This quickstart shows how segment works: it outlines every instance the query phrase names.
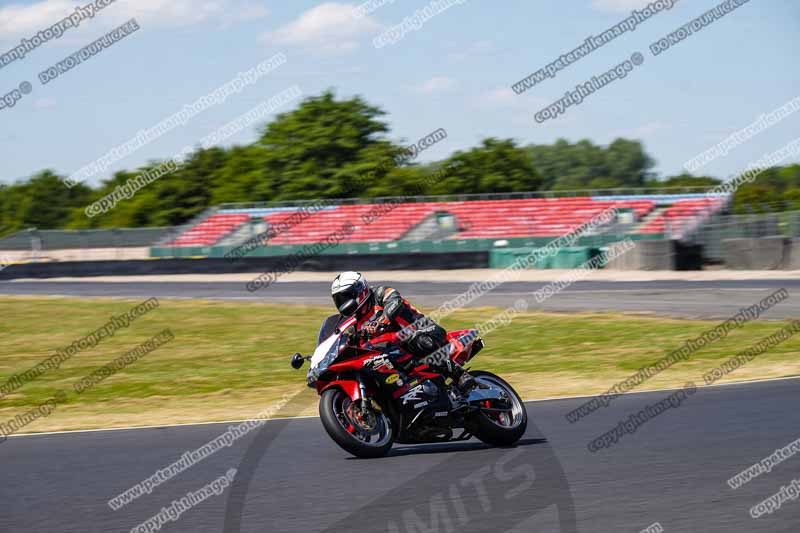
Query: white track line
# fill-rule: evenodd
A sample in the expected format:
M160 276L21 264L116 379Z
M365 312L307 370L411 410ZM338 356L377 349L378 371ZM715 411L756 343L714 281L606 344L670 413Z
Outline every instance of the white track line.
M284 417L265 419L247 419L220 421L139 426L60 431L31 433L8 435L7 438L21 438L35 436L55 435L81 433L124 431L148 429L162 429L175 427L198 426L241 423L248 421L261 420L272 421L319 418L317 416L311 415L307 416ZM788 376L790 377L769 378L735 382L697 386L701 389L757 384L770 382L800 379L800 376ZM593 398L599 395L588 395L550 397L531 400L524 400L524 403L535 403L548 401L572 399ZM624 393L620 395L630 395L679 390L683 387L675 387L663 389L651 389Z

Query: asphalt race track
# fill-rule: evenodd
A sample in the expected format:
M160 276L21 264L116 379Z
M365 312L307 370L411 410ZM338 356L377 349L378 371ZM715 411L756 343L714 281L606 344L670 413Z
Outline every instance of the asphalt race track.
M94 532L129 531L187 492L199 489L232 468L239 469L232 486L185 512L177 522L164 524L162 531L200 532L337 531L384 532L543 532L638 532L658 521L666 532L796 532L800 523L800 501L787 501L775 512L753 520L748 510L800 476L800 458L791 458L734 491L725 480L798 438L800 381L792 379L700 389L677 407L658 415L611 447L592 454L586 444L638 410L668 396L668 391L627 395L572 425L563 416L585 399L552 400L526 404L533 424L519 446L508 449L490 448L476 442L396 447L388 458L373 460L352 459L329 440L317 418L273 420L115 512L106 501L221 434L228 425L222 424L11 437L0 446L3 482L0 488L0 532ZM308 389L293 401L316 402L316 396Z
M540 305L536 304L531 293L547 284L539 282L508 282L468 305L509 307L519 298L527 298L533 309L562 312L597 311L637 312L688 318L727 318L743 307L752 305L780 288L786 288L792 296L800 287L800 280L774 280L610 282L590 281L578 282ZM56 295L90 297L191 298L242 300L295 304L331 305L328 282L280 282L254 293L248 292L243 282L39 282L7 282L0 282L0 295ZM433 308L466 291L470 282L392 282L388 280L371 280L373 284L389 283L417 305ZM800 299L789 298L763 315L767 319L800 317Z
M222 434L232 424L213 424L11 437L0 445L3 482L0 488L0 532L62 532L66 533L148 531L183 532L385 532L389 533L512 532L640 532L656 522L667 532L798 532L800 500L787 500L774 512L753 520L749 510L800 476L800 457L792 457L735 491L725 481L800 437L799 379L791 379L700 389L678 406L653 418L609 448L591 452L587 444L642 409L668 397L672 390L626 395L572 425L563 416L587 399L550 400L526 404L532 421L523 440L515 448L490 448L474 440L460 443L396 447L387 459L357 461L330 441L316 417L271 421L114 512L107 501ZM800 284L798 280L697 282L579 282L538 308L553 311L622 311L686 317L724 318L783 287L793 296ZM197 298L330 305L327 283L283 282L251 295L240 282L105 283L101 282L0 282L0 294L96 297ZM234 467L238 470L231 486L157 528L135 528L177 500L215 480ZM393 283L416 304L434 307L468 289L469 282ZM517 282L504 284L472 305L506 306L540 288L544 283ZM800 317L800 306L792 297L771 309L763 318ZM298 380L303 391L290 402L316 403L318 397ZM254 415L270 406L253 405Z

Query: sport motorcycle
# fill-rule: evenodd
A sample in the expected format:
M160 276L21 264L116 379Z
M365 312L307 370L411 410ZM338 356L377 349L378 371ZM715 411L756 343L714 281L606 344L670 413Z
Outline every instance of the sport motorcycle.
M499 446L511 445L522 437L527 427L527 415L523 402L512 386L496 375L483 371L470 371L476 382L468 391L463 391L448 378L435 370L426 358L418 359L401 347L397 332L383 332L372 338L367 338L356 331L356 318L350 317L336 327L333 333L319 343L312 355L306 356L296 353L291 360L292 367L299 370L306 361L311 361L306 383L320 394L319 414L327 434L343 449L356 457L373 458L385 456L394 443L407 444L436 443L467 440L474 437L487 444ZM438 357L448 357L463 367L485 346L476 329L449 332L447 336L448 344L434 354Z

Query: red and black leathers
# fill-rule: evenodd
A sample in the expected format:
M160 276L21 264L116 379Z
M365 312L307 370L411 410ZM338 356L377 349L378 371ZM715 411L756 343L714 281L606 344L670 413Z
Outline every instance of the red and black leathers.
M370 337L376 336L382 332L397 332L402 330L406 333L403 347L417 357L424 357L447 343L446 332L443 328L427 317L401 296L396 289L389 287L379 287L372 291L371 301L360 310L357 317L357 325L359 332ZM333 315L326 320L321 329L319 337L319 343L332 334L334 329L344 318L340 315Z
M373 336L381 332L396 332L404 330L404 348L418 357L424 357L447 343L446 332L443 328L427 317L401 296L395 288L382 286L374 290L374 304L371 309L365 310L364 316L359 317L358 328Z
M372 290L372 296L357 314L357 327L360 335L370 338L388 332L402 332L403 347L417 359L422 358L448 344L445 329L423 314L398 293L396 289L382 286ZM463 369L449 358L445 358L443 364L429 364L458 383L466 374ZM335 327L345 319L340 315L334 315L327 319L320 332L319 343L332 334ZM405 366L413 361L394 361Z

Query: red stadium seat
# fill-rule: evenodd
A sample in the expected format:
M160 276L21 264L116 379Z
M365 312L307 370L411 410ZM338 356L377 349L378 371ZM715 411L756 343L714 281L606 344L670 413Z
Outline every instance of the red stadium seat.
M342 242L385 242L398 240L432 214L439 211L455 215L460 231L449 238L454 239L528 237L554 237L569 233L609 208L632 210L637 221L656 210L656 200L638 199L595 200L590 197L567 197L501 200L342 205L310 213L297 210L275 212L263 218L280 232L270 240L270 245L305 244L323 241L351 224L354 228ZM681 232L691 227L708 214L718 209L725 201L720 198L709 197L678 201L639 229L639 233ZM170 244L174 246L206 246L211 245L249 219L251 215L244 214L215 214L184 233Z
M183 233L179 237L166 245L169 246L209 246L214 244L224 236L251 218L249 214L214 214Z

